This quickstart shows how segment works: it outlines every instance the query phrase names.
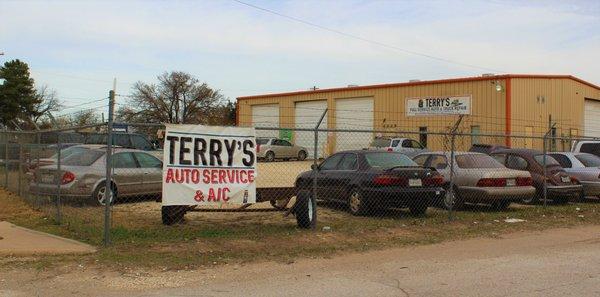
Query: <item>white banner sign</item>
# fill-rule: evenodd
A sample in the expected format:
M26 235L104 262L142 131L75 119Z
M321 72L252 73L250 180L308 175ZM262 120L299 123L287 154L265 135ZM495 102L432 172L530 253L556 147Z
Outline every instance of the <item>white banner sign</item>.
M432 97L410 98L406 98L406 112L408 116L417 116L440 115L467 115L471 113L471 95L465 96L452 96Z
M162 205L202 205L237 204L252 203L256 202L256 141L254 128L222 127L195 125L184 125L166 124L164 150L162 200Z

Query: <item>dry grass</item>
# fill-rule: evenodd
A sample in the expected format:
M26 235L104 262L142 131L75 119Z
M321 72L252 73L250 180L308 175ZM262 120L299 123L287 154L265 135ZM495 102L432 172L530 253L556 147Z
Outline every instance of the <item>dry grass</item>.
M278 212L232 213L191 213L186 216L188 223L172 226L162 226L160 219L160 203L148 202L119 204L114 207L111 235L112 246L102 249L95 255L79 257L46 257L35 261L51 265L65 261L84 261L91 265L103 265L113 267L151 267L161 269L177 269L218 264L265 260L290 261L297 257L321 257L347 251L358 251L418 244L426 244L473 237L492 236L522 230L532 230L600 223L600 204L595 202L563 206L550 206L545 209L540 206L530 207L516 206L505 212L494 212L486 208L474 208L456 213L456 219L449 223L446 211L430 208L426 218L415 218L400 210L385 211L368 217L353 217L336 205L322 205L319 209L319 223L317 232L297 229L293 217L285 218ZM36 210L17 196L6 192L0 192L0 220L7 220L19 225L68 237L100 246L102 239L103 214L101 208L89 207L63 207L63 225L57 225L54 216L54 205L45 205ZM508 217L526 219L523 223L506 223L502 220ZM330 227L330 231L323 231L324 226ZM264 204L253 207L270 207Z

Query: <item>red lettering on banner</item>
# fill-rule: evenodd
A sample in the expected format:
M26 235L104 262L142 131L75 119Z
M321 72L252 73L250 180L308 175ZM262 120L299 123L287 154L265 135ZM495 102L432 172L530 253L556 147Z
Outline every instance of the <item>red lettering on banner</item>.
M254 170L248 170L248 179L249 183L253 183L255 179L254 172Z
M203 173L203 183L205 184L209 184L210 182L210 171L208 170L204 170Z
M230 197L229 199L228 194L230 192L229 188L226 187L222 189L223 195L223 201L229 201Z
M197 169L193 169L195 170L192 170L191 175L191 179L192 183L197 184L199 183L199 171Z
M167 171L165 179L165 183L170 183L174 182L173 173L173 169L169 168Z
M209 189L208 200L206 200L210 202L213 201L218 201L215 195L214 190L215 189L211 188Z
M201 190L197 190L195 193L194 200L198 202L200 202L204 201L204 196L202 191Z
M239 182L245 184L248 182L247 177L247 172L243 170L239 173Z
M216 183L216 182L218 178L218 171L216 170L212 170L211 173L211 179L210 183Z
M219 170L219 184L221 184L225 183L226 170Z

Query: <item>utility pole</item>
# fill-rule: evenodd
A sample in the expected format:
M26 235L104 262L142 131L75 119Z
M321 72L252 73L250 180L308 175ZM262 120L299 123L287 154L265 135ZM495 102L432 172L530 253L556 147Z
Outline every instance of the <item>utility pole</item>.
M104 246L110 245L111 205L113 199L112 184L112 142L113 118L115 101L116 87L116 77L113 83L113 90L109 91L109 105L108 112L107 135L106 162L105 196L104 199L105 206L104 219Z

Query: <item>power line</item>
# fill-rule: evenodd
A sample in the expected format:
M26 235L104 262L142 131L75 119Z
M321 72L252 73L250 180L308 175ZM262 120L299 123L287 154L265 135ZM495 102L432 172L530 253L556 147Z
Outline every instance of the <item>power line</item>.
M62 107L63 110L82 106L89 104L90 104L102 101L108 99L108 97L105 98L94 100L84 103L73 105Z
M448 59L402 48L392 45L348 33L335 29L327 27L314 23L295 17L283 14L276 11L265 8L249 3L238 0L231 0L237 3L265 12L276 15L280 17L310 26L340 35L383 47L394 50L439 61L457 65L500 73L507 73L504 71L490 68Z

